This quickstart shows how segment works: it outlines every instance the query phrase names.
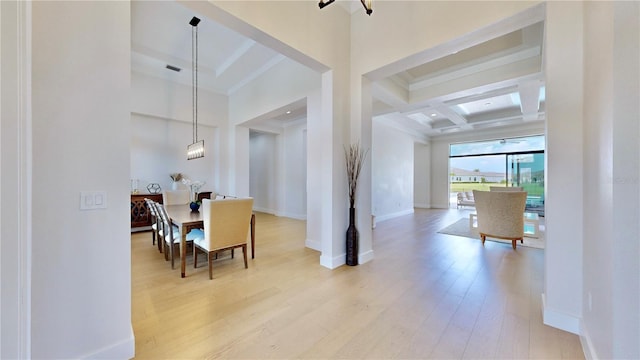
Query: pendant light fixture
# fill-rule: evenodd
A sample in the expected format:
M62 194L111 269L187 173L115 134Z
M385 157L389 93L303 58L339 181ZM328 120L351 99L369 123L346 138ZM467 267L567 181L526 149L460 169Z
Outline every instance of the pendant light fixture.
M187 146L187 159L190 160L204 157L204 140L198 141L198 136L197 132L198 126L198 75L197 71L198 59L198 26L200 19L194 16L189 23L192 27L192 121L193 143Z
M370 16L373 11L372 8L372 0L360 0L360 1L363 6L365 10L366 14ZM336 0L320 0L318 5L320 9L324 8L325 6L329 5L335 1Z

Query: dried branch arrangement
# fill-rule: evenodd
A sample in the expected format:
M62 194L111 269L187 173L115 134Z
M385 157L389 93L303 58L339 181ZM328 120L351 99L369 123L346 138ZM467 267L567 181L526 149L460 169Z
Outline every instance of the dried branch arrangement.
M358 178L360 174L363 162L366 157L368 150L363 151L359 143L355 143L357 144L352 144L347 150L347 147L344 148L345 154L346 166L348 183L349 189L349 193L350 207L353 208L355 203L355 200L357 185Z

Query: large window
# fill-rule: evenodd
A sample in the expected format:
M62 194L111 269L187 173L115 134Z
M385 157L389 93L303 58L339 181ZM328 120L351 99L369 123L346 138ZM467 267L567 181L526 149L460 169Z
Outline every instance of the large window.
M493 140L469 143L451 144L450 149L449 174L450 194L451 203L455 205L456 194L461 191L488 190L490 186L522 187L528 192L526 211L544 213L544 136L535 136Z

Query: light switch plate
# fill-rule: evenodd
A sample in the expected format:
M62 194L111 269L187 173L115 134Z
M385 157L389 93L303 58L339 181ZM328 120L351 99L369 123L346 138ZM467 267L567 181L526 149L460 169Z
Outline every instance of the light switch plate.
M80 209L83 210L103 209L107 208L107 195L106 191L80 191Z

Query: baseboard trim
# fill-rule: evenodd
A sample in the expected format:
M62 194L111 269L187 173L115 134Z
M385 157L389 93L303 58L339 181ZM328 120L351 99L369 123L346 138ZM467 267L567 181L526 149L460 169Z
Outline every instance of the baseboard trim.
M286 213L286 212L281 214L277 214L277 216L280 216L294 219L299 220L306 220L306 214L300 214Z
M320 257L320 264L325 267L330 269L334 269L341 266L346 264L346 253L345 253L338 256L334 257L333 258L328 256L322 255Z
M575 334L580 335L581 328L580 327L580 319L552 309L546 305L546 301L545 294L542 294L542 301L543 323L550 326Z
M590 336L587 330L582 325L582 335L580 335L580 339L584 355L585 355L585 359L589 360L594 359L600 359L597 355Z
M255 211L269 214L278 216L274 210L260 207L253 206L253 211Z
M363 253L359 253L358 260L359 264L363 264L368 262L374 259L374 252L373 250L369 250L369 251Z
M426 203L414 203L414 208L428 209L431 208L431 205Z
M410 208L412 209L409 209L394 213L383 215L376 215L376 223L402 216L412 214L414 213L414 208Z
M321 251L322 247L321 248L321 243L317 241L309 239L306 239L305 241L305 245L306 247L317 251Z
M81 356L78 358L85 359L131 359L135 357L135 339L132 326L130 332L129 338L123 340L117 343L107 346L92 353Z
M150 231L152 230L151 226L142 226L144 227L139 227L131 228L131 233L141 232L145 232Z

